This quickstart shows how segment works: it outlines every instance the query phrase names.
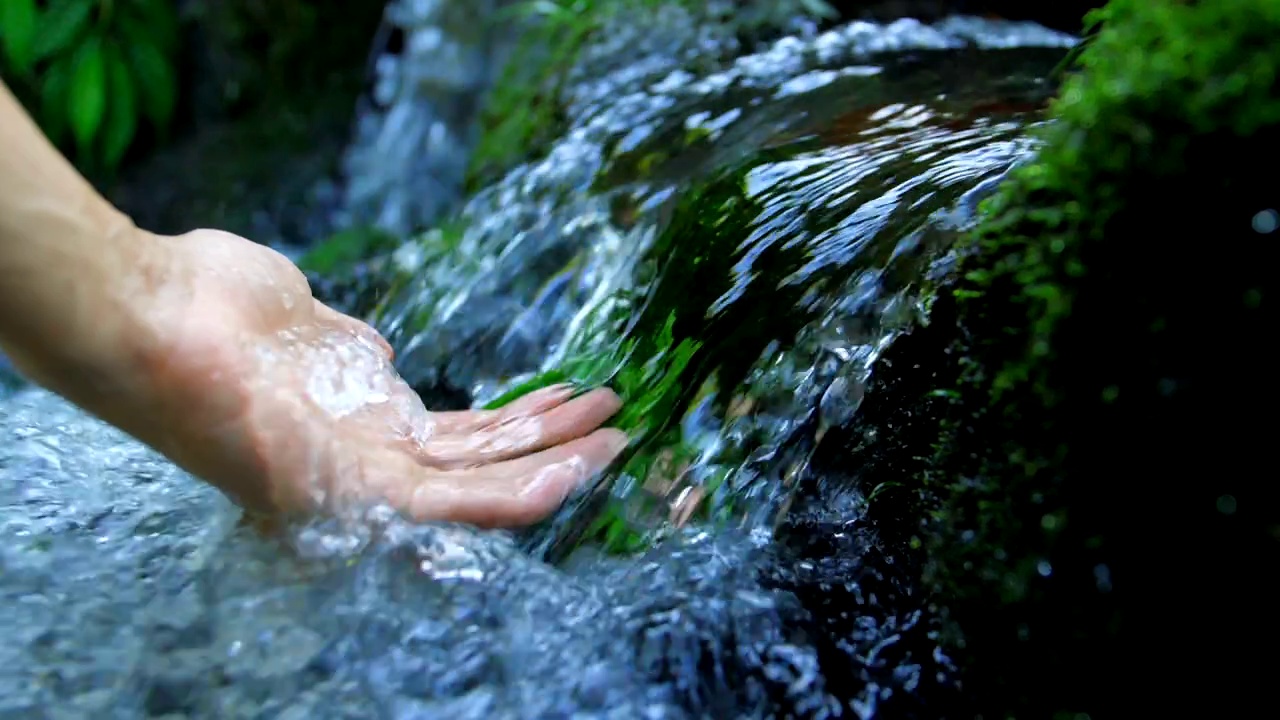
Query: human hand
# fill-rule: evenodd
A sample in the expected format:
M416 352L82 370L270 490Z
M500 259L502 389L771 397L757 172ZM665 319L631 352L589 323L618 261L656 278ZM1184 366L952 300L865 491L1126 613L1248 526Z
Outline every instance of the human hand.
M157 278L140 311L147 341L136 353L146 377L137 382L136 408L113 409L121 425L195 474L219 486L247 507L275 512L329 510L384 501L413 518L455 520L490 526L524 525L548 515L577 486L608 464L627 443L621 431L599 428L621 405L615 393L601 388L572 399L570 387L545 388L496 411L429 412L392 367L392 349L375 330L314 300L302 272L278 252L226 232L200 230L158 241L152 277Z

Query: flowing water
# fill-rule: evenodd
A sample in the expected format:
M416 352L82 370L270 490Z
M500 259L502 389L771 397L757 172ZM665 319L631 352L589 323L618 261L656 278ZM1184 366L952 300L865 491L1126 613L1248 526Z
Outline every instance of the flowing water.
M492 718L937 717L958 682L928 609L893 554L860 522L860 489L824 486L805 463L827 429L855 414L871 364L894 335L920 319L932 277L947 270L951 242L1001 176L1035 149L1026 134L1052 88L1045 79L1073 40L1037 27L957 17L929 27L909 20L786 37L751 55L736 55L728 38L671 17L671 32L620 28L588 52L569 96L568 127L546 153L473 196L452 221L401 248L380 272L397 278L373 317L399 351L402 372L429 399L482 403L547 370L631 384L643 402L629 459L544 525L520 534L410 524L376 513L369 524L314 523L278 545L239 527L236 508L146 449L41 390L20 389L6 397L0 425L0 590L4 595L0 717Z

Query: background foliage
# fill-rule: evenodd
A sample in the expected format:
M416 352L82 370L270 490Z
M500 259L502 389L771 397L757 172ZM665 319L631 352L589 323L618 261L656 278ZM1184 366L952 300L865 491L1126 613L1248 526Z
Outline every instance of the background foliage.
M53 142L71 152L78 163L93 169L112 171L126 155L144 123L163 138L173 119L178 90L175 60L179 42L178 20L172 0L5 0L0 3L0 48L3 52L6 80L19 93Z

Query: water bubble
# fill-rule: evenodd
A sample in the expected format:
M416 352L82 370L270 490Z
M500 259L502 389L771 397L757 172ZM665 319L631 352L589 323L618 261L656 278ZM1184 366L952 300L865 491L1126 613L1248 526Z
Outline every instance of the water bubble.
M1274 209L1265 209L1254 215L1252 219L1252 227L1254 231L1260 234L1269 234L1276 231L1280 224L1280 212Z
M1112 584L1110 570L1108 566L1104 564L1099 564L1094 567L1095 584L1099 592L1106 593L1112 591Z
M1233 515L1237 509L1237 501L1235 497L1229 494L1225 494L1217 498L1216 506L1218 511L1224 515Z

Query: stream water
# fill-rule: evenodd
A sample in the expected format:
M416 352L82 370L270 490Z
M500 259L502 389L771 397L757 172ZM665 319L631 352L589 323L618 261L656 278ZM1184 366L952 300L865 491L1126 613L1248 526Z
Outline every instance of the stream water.
M406 524L390 516L360 527L318 522L276 544L238 526L238 511L218 495L121 434L42 391L21 388L6 396L0 420L0 589L8 610L0 617L0 717L468 718L937 717L958 682L926 608L870 530L859 526L860 489L794 484L826 429L855 414L872 361L895 334L919 319L931 276L946 271L951 240L1001 176L1035 149L1025 134L1052 89L1045 79L1073 39L1033 26L967 18L854 25L783 38L750 55L672 15L665 34L647 26L617 30L589 52L569 95L568 127L546 153L471 197L448 228L407 243L393 258L397 288L372 318L400 352L401 371L429 398L482 403L534 374L588 357L611 357L625 339L650 344L650 328L669 324L668 358L682 338L698 342L690 367L638 436L635 456L663 456L671 462L643 477L625 464L546 524L522 534ZM614 513L654 546L643 554L601 552L589 528L604 513ZM626 358L590 370L615 375Z

